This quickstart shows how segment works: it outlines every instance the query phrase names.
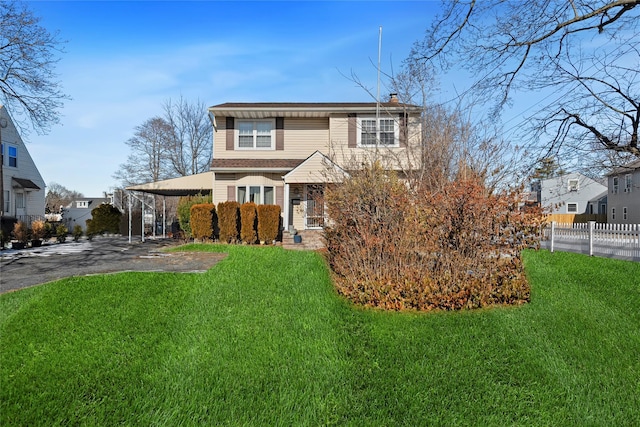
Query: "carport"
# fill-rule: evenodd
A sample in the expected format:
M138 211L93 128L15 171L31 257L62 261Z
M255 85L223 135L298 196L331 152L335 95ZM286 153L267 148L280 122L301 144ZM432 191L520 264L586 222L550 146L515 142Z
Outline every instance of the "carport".
M141 202L142 208L142 214L141 216L142 226L141 238L144 242L144 229L145 207L144 195L149 194L162 196L162 202L163 208L162 237L166 238L166 197L169 196L173 197L177 196L208 195L212 193L213 182L214 178L214 172L208 171L203 173L131 186L125 188L129 196L128 200L129 218L128 230L129 232L129 242L132 242L132 199L135 198ZM154 224L153 231L155 236L155 202L153 208Z

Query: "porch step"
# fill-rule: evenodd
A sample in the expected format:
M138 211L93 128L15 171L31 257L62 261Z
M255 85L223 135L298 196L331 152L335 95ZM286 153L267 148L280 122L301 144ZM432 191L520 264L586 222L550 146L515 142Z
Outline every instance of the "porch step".
M322 234L322 230L302 230L297 233L301 240L300 243L294 243L294 235L286 231L283 232L282 245L284 249L301 250L317 250L326 248Z

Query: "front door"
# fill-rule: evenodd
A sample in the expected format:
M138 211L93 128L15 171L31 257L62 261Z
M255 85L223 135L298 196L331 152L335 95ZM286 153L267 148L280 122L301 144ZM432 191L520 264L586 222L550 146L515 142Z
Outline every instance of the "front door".
M321 184L310 184L305 186L305 229L320 229L324 227L324 186Z
M18 218L25 216L26 216L27 212L26 211L26 194L23 192L16 192L15 195L15 205L16 211L15 213Z

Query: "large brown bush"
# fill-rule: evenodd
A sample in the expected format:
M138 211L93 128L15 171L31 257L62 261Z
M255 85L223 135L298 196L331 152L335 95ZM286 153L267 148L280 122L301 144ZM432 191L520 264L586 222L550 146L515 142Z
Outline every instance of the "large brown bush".
M258 225L258 239L269 244L277 239L280 229L280 217L281 209L279 205L258 205L257 209Z
M215 240L216 236L217 222L217 217L215 205L211 203L205 203L201 204L195 204L190 207L190 220L189 222L193 239L198 239L204 242L208 241Z
M333 224L326 232L328 258L340 292L359 304L390 309L456 309L482 307L495 304L519 304L529 300L529 286L525 277L520 255L522 249L537 232L536 214L519 212L515 192L492 193L482 186L480 179L454 179L443 189L432 194L414 193L392 173L387 173L377 164L356 172L341 185L327 191L327 209Z
M249 244L254 244L258 241L257 232L258 223L257 214L257 206L254 202L243 203L240 207L241 227L241 235L240 235L242 242Z
M230 243L235 243L239 240L240 224L240 203L232 201L218 203L218 215L219 237L221 242Z

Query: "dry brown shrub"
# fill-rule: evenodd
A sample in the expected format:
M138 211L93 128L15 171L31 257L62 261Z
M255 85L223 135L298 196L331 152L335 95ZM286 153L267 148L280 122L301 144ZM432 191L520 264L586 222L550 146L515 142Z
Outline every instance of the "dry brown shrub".
M333 188L327 193L328 214L334 224L326 230L327 255L339 291L358 304L396 310L415 309L419 310L476 308L496 304L519 304L529 301L530 293L520 256L521 250L537 238L536 213L523 213L518 210L517 192L506 191L498 194L489 192L477 178L452 180L444 189L433 194L414 193L392 173L388 173L375 164L355 173L341 185Z
M203 204L195 204L190 207L190 225L193 238L198 239L204 242L214 240L216 236L215 235L217 220L215 205L211 203L207 203Z
M241 227L241 241L248 244L254 244L258 241L257 234L257 206L254 202L243 203L240 207Z

